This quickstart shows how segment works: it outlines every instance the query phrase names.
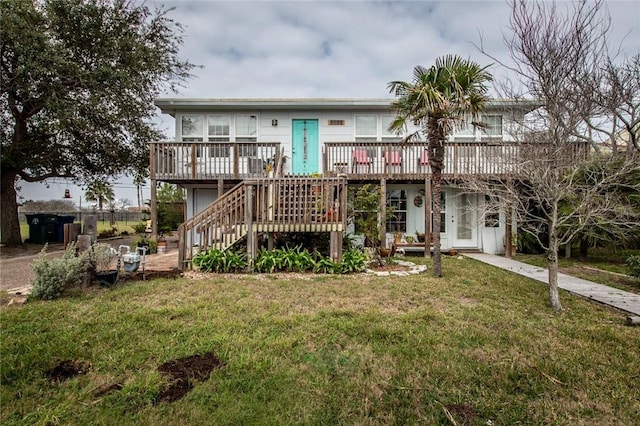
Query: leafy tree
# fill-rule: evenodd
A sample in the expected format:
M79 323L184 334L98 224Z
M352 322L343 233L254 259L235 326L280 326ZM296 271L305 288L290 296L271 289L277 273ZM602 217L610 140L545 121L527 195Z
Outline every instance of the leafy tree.
M386 222L392 217L394 212L393 208L389 207L382 213L380 207L381 189L378 185L366 184L356 188L350 188L348 196L348 216L354 225L356 234L361 234L365 237L364 245L373 249L374 261L381 265L384 263L380 252L382 242L381 236L385 228Z
M162 233L168 232L176 229L184 221L183 208L177 204L185 201L185 193L183 189L176 185L165 183L163 183L157 191L157 198L158 230Z
M464 120L466 116L476 117L483 109L488 100L486 83L492 80L491 75L486 71L486 67L481 67L474 62L454 55L447 56L436 59L435 65L429 68L415 66L412 82L393 81L388 84L389 91L397 96L391 107L397 112L397 118L390 124L390 130L398 131L406 127L407 121L419 123L421 129L405 139L419 138L422 134L427 138L429 162L432 172L433 208L433 230L434 256L434 276L442 277L440 237L441 205L441 177L444 166L445 141L452 130Z
M169 184L164 182L160 187L157 192L157 201L160 203L170 203L183 202L185 199L185 195L184 190L176 185Z
M111 202L115 197L112 185L108 181L98 180L90 183L87 188L85 194L85 198L89 201L97 202L99 210L102 211L105 202Z
M173 89L188 77L193 65L177 58L182 39L182 27L169 17L170 8L151 10L143 3L103 0L0 1L0 64L1 80L0 103L1 173L1 241L7 244L19 244L21 240L17 211L15 183L19 178L32 183L54 177L62 177L85 181L143 169L148 166L148 142L161 137L150 121L155 112L153 100L162 89Z

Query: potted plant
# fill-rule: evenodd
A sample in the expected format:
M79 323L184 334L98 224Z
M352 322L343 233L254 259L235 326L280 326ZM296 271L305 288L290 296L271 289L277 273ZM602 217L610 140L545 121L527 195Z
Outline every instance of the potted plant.
M141 237L135 240L135 246L138 247L146 247L146 252L147 254L156 253L157 249L157 244L155 240L152 240L148 238L142 237Z
M162 253L166 253L167 247L167 242L166 238L162 235L160 235L157 240L157 251L159 254Z
M405 239L406 243L411 244L413 244L415 242L415 238L412 236L406 236Z
M91 246L90 255L90 261L96 278L102 285L112 286L117 282L118 276L118 268L114 261L119 253L108 244L104 243L96 243Z
M425 233L421 233L416 231L416 237L418 242L420 243L424 243L425 241Z

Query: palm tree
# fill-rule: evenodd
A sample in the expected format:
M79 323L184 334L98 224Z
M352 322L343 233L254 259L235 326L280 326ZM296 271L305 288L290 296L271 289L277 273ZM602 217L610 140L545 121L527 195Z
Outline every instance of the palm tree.
M111 201L114 199L114 193L113 188L111 184L105 180L95 180L88 185L86 190L85 195L86 200L91 201L98 201L99 210L102 211L103 209L103 203Z
M414 69L412 82L393 81L388 84L388 89L397 97L391 106L398 116L390 125L389 130L398 131L405 128L408 120L420 125L420 131L407 136L405 140L417 138L422 134L427 137L429 161L432 172L433 210L434 276L442 277L440 242L441 206L441 176L444 165L445 144L447 137L457 125L463 123L466 116L476 117L483 109L488 100L486 83L492 80L492 76L488 72L486 67L481 67L474 62L455 55L449 55L436 59L435 65L429 68L417 66Z

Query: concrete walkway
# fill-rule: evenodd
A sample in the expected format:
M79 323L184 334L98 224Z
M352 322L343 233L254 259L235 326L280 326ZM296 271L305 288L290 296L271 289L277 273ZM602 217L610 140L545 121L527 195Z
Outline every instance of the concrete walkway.
M628 313L640 316L640 295L599 284L586 280L567 275L562 273L558 273L558 287L569 292L616 308ZM502 269L548 284L548 270L543 268L495 255L480 253L464 253L465 256Z

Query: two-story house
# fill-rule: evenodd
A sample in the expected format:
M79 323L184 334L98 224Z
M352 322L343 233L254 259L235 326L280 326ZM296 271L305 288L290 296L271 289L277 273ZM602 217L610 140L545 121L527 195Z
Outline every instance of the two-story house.
M155 225L155 186L159 181L177 184L187 190L187 221L181 230L181 263L189 260L193 244L226 248L242 238L247 238L250 256L254 254L258 236L276 232L331 232L333 258L340 258L339 242L343 232L354 232L346 216L346 187L374 183L382 188L381 210L392 206L393 215L384 228L388 240L399 234L403 248L430 252L429 238L422 244L407 244L418 233L431 234L431 179L426 140L402 143L402 137L387 130L395 115L390 108L391 99L174 99L156 99L156 104L162 112L175 118L175 141L151 143L150 162L152 188L152 220ZM534 104L523 107L507 101L491 101L480 120L484 125L480 128L467 123L452 134L446 148L443 176L441 236L442 249L470 250L503 254L509 241L511 222L504 211L483 216L484 196L456 188L456 181L470 175L490 177L511 173L518 146L512 135L518 131L513 113L521 118ZM418 127L412 126L406 132L415 132Z

